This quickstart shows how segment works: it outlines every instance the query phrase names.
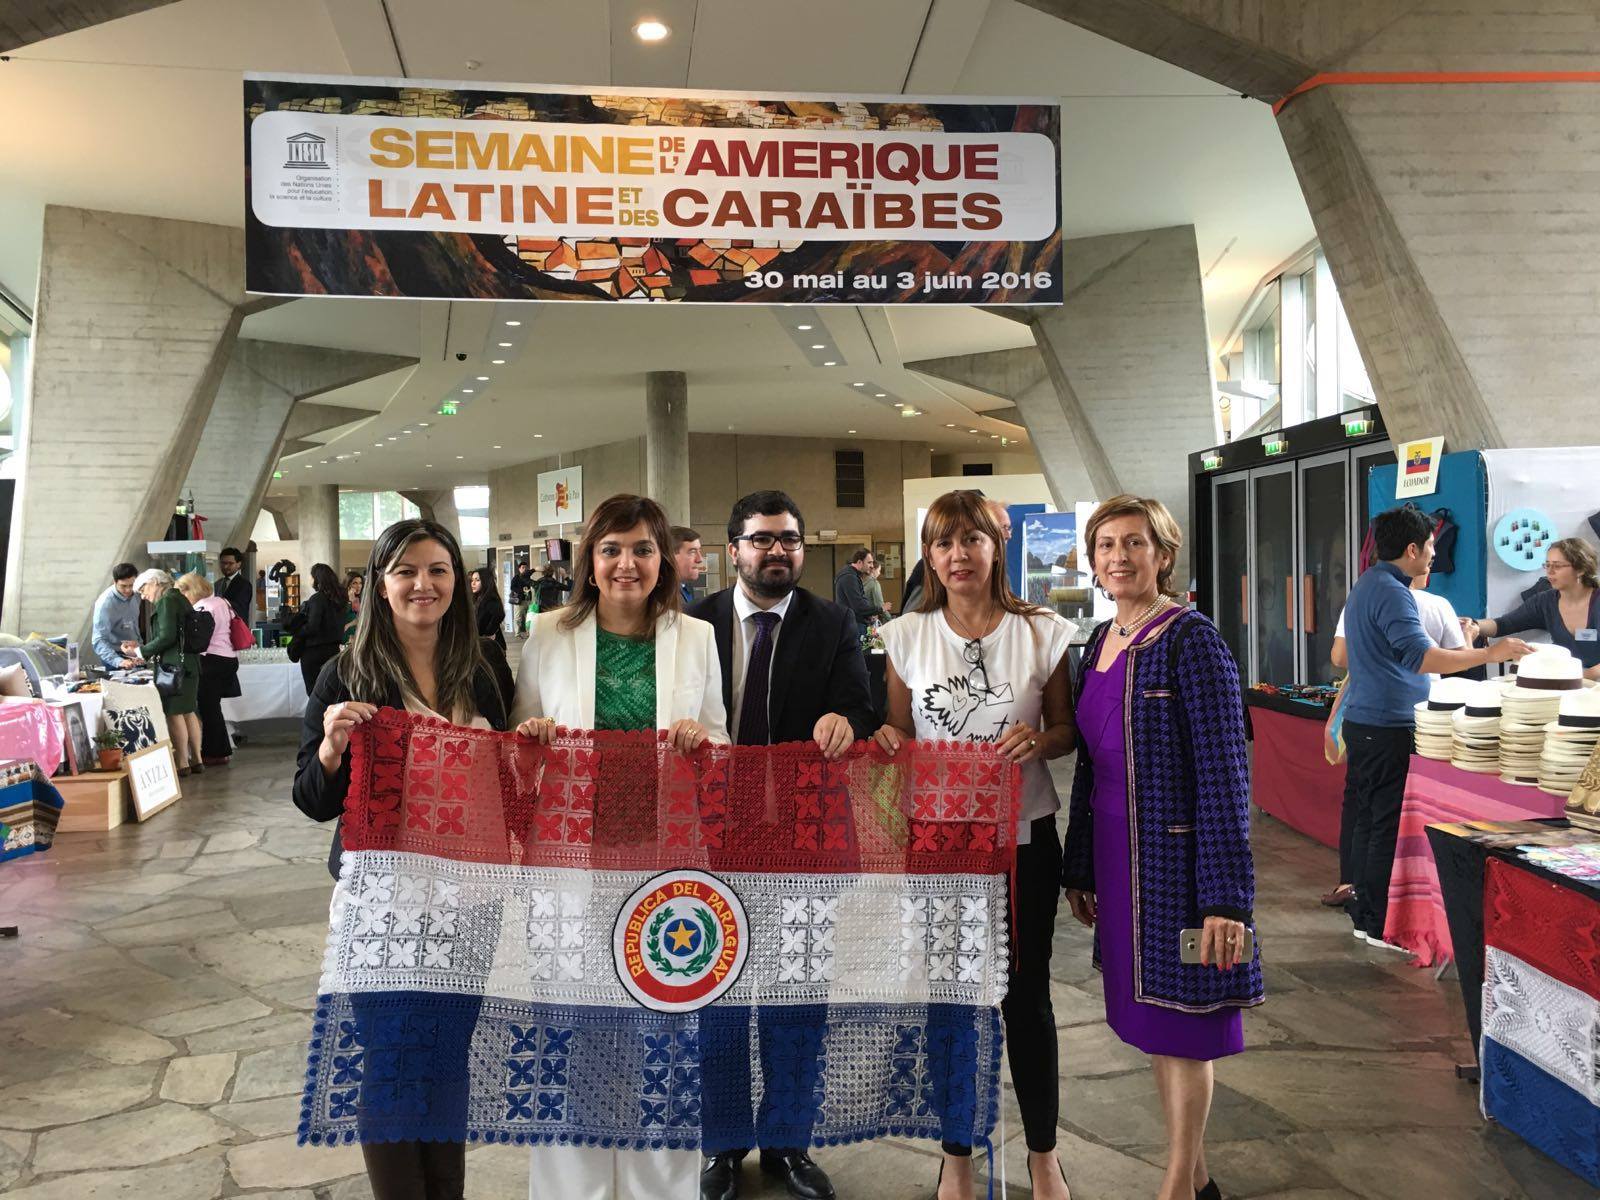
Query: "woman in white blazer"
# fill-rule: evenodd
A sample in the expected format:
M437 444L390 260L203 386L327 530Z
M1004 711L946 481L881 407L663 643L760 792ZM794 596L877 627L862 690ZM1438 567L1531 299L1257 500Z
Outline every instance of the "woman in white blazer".
M706 741L728 742L719 661L711 624L681 614L677 577L670 552L671 534L664 512L652 499L620 494L605 501L592 514L575 562L573 602L558 611L539 614L523 647L512 717L520 734L549 743L557 726L581 729L667 729L674 747L688 752ZM537 1145L531 1151L530 1196L534 1200L697 1200L699 1155L697 1150L630 1151L589 1146Z

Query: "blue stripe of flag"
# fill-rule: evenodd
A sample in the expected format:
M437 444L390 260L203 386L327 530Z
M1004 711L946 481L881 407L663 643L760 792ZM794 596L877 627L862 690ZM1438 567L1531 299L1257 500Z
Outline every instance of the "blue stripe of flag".
M1551 1158L1595 1186L1600 1187L1600 1110L1586 1097L1491 1037L1483 1038L1481 1050L1482 1105L1485 1116L1505 1126Z

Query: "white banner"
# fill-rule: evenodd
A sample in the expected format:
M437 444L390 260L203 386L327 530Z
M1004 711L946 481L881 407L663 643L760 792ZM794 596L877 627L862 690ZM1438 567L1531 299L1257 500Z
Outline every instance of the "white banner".
M581 467L573 467L539 474L537 478L538 510L539 523L546 527L560 524L582 522L584 514Z

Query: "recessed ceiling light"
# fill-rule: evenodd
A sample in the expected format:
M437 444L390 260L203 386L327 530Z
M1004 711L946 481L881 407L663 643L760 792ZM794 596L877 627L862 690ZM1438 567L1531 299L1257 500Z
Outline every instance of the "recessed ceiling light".
M507 360L503 359L495 359L491 361L493 365L505 365Z
M998 439L1000 435L996 434L991 434L990 437L992 439Z
M946 423L945 428L953 428L955 427L954 423Z
M837 362L834 360L828 360L822 364L827 367L832 367L837 365Z
M521 325L520 320L506 320L505 325L512 327L517 327Z
M498 450L502 449L502 446L497 444L492 447L494 449Z
M428 427L430 423L426 422L419 422L419 427Z
M433 464L430 463L425 465L426 468L432 468Z
M469 388L462 388L461 390L463 394L473 394L475 389Z
M638 39L647 43L663 41L670 33L669 27L659 20L649 19L641 21L633 26L633 32Z
M822 350L826 348L825 344L812 344L810 348L814 350Z
M323 465L328 465L328 464L330 460L320 460L322 466Z
M875 398L886 398L886 393L879 392L874 394Z
M407 429L402 431L402 435L410 435L414 430Z
M455 459L460 460L464 459L464 455L457 455Z
M499 342L498 345L502 348L509 348L513 346L513 342Z
M386 440L397 440L397 435L390 435Z
M490 377L484 376L480 376L476 377L476 381L486 382L490 380Z
M796 326L797 330L802 331L809 331L814 327L809 324L801 324Z
M376 448L383 448L383 442L373 444Z
M313 464L306 464L305 469L311 469L313 468Z
M362 452L358 450L353 452L354 456L360 456Z
M847 433L852 435L856 433L857 431L853 429L849 429L851 430L847 430Z
M533 436L536 438L541 438L543 437L542 433L535 433Z
M975 434L979 431L975 429L968 429L969 434Z
M866 383L859 381L853 382L852 386L857 388L864 387Z

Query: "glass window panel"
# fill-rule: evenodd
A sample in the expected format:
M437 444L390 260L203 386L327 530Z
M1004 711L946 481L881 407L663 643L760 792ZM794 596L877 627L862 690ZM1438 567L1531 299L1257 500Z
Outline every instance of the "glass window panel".
M374 538L372 492L341 492L339 498L340 539L351 540L370 540Z
M1246 623L1246 590L1248 583L1248 483L1242 476L1234 480L1215 482L1214 521L1216 553L1215 596L1214 606L1218 628L1234 655L1242 675L1248 672L1248 627Z
M1252 478L1256 575L1252 582L1250 618L1256 647L1257 682L1294 683L1295 638L1293 558L1294 520L1293 470L1287 469L1268 474L1258 473Z
M380 531L402 519L402 510L403 500L397 492L389 491L374 494L374 519L376 528Z
M1337 619L1349 589L1346 487L1347 462L1341 459L1301 468L1301 513L1316 515L1305 520L1302 588L1305 683L1331 683L1335 674L1330 657Z

